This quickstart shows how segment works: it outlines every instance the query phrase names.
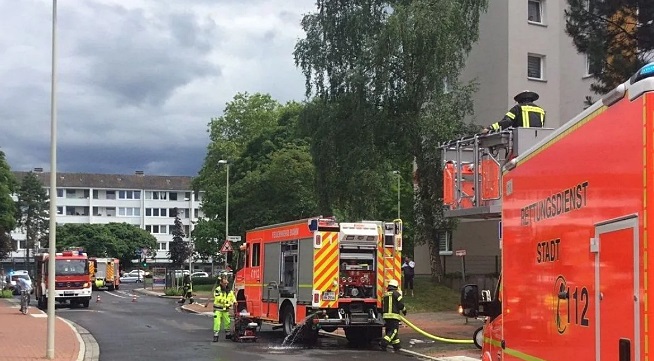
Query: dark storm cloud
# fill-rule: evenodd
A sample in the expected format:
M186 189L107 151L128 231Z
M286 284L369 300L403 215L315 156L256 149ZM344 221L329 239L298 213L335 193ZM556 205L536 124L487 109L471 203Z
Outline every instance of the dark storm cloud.
M294 43L302 34L299 24L302 14L313 9L313 4L304 0L185 0L96 0L74 1L58 1L58 163L58 171L100 173L131 173L140 169L150 174L196 175L203 163L208 142L207 124L210 118L221 115L226 103L238 92L264 92L283 102L302 98L304 81L301 73L294 65L292 55ZM49 170L50 152L51 3L40 0L0 1L0 150L4 151L12 170L28 170L38 166Z
M138 106L145 102L155 106L163 104L177 88L186 84L199 77L220 75L219 67L204 59L211 49L210 38L218 43L218 32L215 24L199 25L197 17L193 14L187 13L159 17L149 16L141 9L127 10L117 6L95 5L88 5L98 7L95 12L102 15L102 23L86 19L84 26L85 30L76 47L76 55L88 64L87 81L102 91L107 91L116 96L121 104Z

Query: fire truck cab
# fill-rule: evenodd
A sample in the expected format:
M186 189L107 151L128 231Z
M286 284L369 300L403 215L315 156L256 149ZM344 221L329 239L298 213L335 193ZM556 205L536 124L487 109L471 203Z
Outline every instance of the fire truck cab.
M73 251L64 251L55 254L55 301L62 303L69 302L71 305L78 304L88 309L92 296L92 287L90 279L88 258L85 252ZM38 303L38 307L43 308L47 308L48 286L48 265L51 254L45 253L40 253L35 256L37 272L34 284L35 292L35 297Z
M654 334L649 329L654 302L654 295L648 295L654 287L654 277L648 275L654 264L654 257L648 255L654 212L650 208L654 203L654 62L643 67L632 77L558 129L509 129L493 134L475 136L443 145L444 193L447 208L446 216L501 220L501 236L498 240L502 257L500 282L492 297L474 284L465 285L461 291L461 313L467 317L485 317L481 361L546 360L649 360Z
M392 222L367 221L354 223L338 223L332 218L317 217L257 228L246 233L245 254L245 266L237 272L235 282L239 311L245 309L260 322L273 323L287 335L300 331L305 339L315 339L320 329L330 332L342 327L351 343L366 343L381 336L382 327L381 306L382 295L389 279L401 279L402 222L398 219Z

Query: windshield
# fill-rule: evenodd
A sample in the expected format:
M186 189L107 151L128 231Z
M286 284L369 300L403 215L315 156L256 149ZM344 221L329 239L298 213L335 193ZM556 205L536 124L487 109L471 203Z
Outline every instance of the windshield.
M55 263L55 275L84 275L88 273L88 261L79 259L75 260L71 260L57 259Z
M29 281L29 276L25 275L21 275L23 274L19 275L13 275L12 278L13 281L17 281L20 278L24 279Z

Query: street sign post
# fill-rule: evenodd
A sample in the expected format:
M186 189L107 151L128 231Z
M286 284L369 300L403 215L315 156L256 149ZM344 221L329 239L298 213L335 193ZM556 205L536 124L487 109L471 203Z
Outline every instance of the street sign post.
M466 250L456 250L455 253L456 256L461 257L462 276L462 281L465 282L465 262Z

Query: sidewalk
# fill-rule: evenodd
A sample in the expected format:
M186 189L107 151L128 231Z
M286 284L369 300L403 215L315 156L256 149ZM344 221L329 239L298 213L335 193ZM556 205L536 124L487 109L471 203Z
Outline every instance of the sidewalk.
M0 299L0 338L7 347L3 347L0 353L0 360L45 360L47 343L47 314L32 305L27 316L19 312L18 300L10 299ZM99 350L92 336L85 330L80 327L84 338L72 323L58 317L55 321L55 360L62 361L68 361L99 360Z

